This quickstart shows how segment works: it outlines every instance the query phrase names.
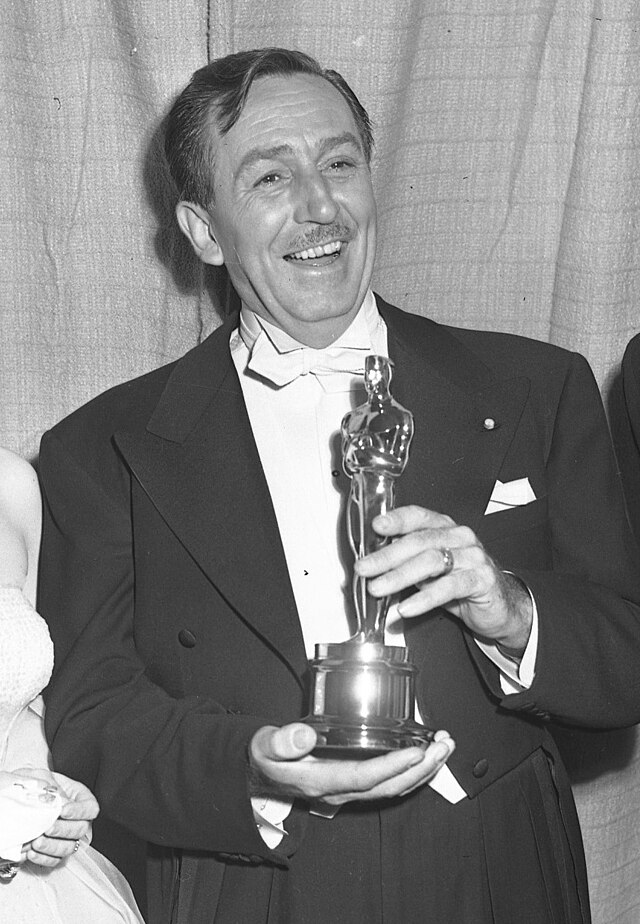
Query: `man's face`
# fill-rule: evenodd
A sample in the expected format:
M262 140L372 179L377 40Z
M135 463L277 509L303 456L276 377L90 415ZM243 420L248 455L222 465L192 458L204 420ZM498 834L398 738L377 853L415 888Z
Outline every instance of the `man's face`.
M247 306L300 341L317 347L332 342L345 330L357 312L367 290L373 269L376 239L376 211L370 173L356 124L347 103L336 89L323 78L299 73L288 77L271 76L258 79L252 87L239 120L224 137L217 130L214 174L215 202L209 213L212 233L222 255L216 262L225 262L236 291Z

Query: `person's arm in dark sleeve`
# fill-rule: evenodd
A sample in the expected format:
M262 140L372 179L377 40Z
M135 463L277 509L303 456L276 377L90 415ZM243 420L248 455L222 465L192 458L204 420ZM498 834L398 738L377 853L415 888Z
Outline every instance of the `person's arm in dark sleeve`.
M46 694L46 729L56 769L81 779L96 792L105 814L143 838L159 844L284 861L295 847L295 838L287 835L276 850L270 851L257 831L250 802L247 749L254 732L267 721L253 716L228 715L222 706L202 696L175 698L151 681L137 653L133 630L134 583L128 471L117 462L113 448L105 447L104 480L85 471L51 433L44 436L39 466L44 498L43 540L39 581L39 609L49 624L56 652L55 672ZM299 814L295 808L286 828L291 831Z
M571 724L605 728L635 725L640 719L640 554L627 520L619 475L599 392L589 366L582 357L574 353L550 431L547 465L548 501L552 570L542 572L519 568L517 572L534 597L538 613L538 642L534 680L527 691L501 698L503 707L549 716ZM469 648L496 695L502 697L497 673L473 644Z

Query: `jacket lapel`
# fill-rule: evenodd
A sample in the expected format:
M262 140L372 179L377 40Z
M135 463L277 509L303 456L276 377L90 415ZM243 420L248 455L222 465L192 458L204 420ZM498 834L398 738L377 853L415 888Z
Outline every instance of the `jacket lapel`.
M490 370L445 327L432 323L416 323L416 319L378 302L388 329L389 353L395 364L391 392L399 402L414 413L415 433L406 470L399 481L397 503L419 505L451 516L457 524L469 526L477 532L494 485L515 435L529 392L528 379L497 381ZM424 723L433 728L448 727L450 705L460 689L460 679L469 668L468 660L463 654L464 643L459 623L441 609L419 618L404 620L404 631L411 659L418 671L416 690ZM460 672L452 686L450 666L458 663ZM497 425L488 430L483 423L490 418Z
M115 438L136 478L177 537L236 612L282 657L299 678L306 671L304 644L277 523L228 343L235 319L231 320L176 364L145 431L120 431ZM395 364L392 394L415 415L416 431L407 468L399 483L397 504L413 503L451 515L456 522L477 528L519 421L528 391L527 380L496 382L487 367L446 328L397 310L377 299L389 333L389 353ZM482 425L488 417L497 422L491 431Z
M298 676L306 670L304 645L274 510L252 433L237 374L230 356L228 341L234 323L230 321L177 363L145 431L116 433L116 440L138 481L172 530L233 609L287 662Z
M524 378L504 382L495 380L491 371L445 327L401 312L377 299L388 328L389 353L394 362L394 373L391 387L393 396L414 414L416 425L407 468L399 482L397 504L415 504L450 515L457 523L478 529L504 458L513 440L529 391L529 381ZM496 426L487 428L484 421L493 421Z

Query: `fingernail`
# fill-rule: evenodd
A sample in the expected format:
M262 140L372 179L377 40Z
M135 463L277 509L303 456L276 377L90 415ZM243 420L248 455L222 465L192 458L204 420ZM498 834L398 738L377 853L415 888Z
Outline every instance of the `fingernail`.
M293 739L293 743L296 748L303 750L307 748L309 743L308 738L308 732L304 729L298 729L294 732Z
M369 581L367 585L367 590L370 595L375 597L380 596L384 596L386 593L386 583L383 578L377 578Z
M415 766L423 760L425 751L421 750L417 750L415 754L412 754L410 759L408 763L409 766Z
M439 742L434 748L433 755L437 761L441 762L447 759L450 755L451 751L448 745L443 742Z

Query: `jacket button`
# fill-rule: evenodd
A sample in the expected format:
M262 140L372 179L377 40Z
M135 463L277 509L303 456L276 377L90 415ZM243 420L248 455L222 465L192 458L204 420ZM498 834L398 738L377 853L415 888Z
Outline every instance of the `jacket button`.
M474 777L479 778L483 777L487 773L489 766L488 759L481 759L473 766L472 773Z
M193 648L196 643L196 638L194 634L189 630L185 629L181 629L178 635L178 639L181 645L186 648Z

